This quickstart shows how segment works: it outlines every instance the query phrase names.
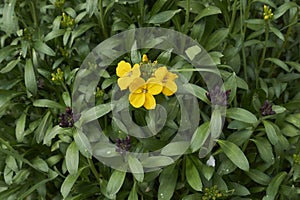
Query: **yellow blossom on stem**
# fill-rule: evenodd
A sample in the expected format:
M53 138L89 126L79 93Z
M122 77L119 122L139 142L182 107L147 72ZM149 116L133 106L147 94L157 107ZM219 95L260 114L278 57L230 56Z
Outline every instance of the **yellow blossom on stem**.
M150 110L150 109L154 109L156 105L156 101L153 95L156 95L162 92L163 87L160 81L156 78L151 78L147 80L147 82L142 78L140 78L140 77L135 79L129 87L130 92L131 92L129 96L129 100L132 106L136 108L139 108L143 106L147 109Z
M175 79L179 77L175 74L168 71L166 67L159 67L154 73L156 78L162 82L163 88L162 93L167 96L170 96L174 94L177 90L177 86L175 82Z
M121 77L118 80L118 84L121 90L123 90L127 89L132 82L137 78L140 77L140 66L137 64L134 65L132 69L131 66L131 64L127 62L123 61L120 61L116 69L116 73L118 77Z
M263 15L264 17L265 22L266 21L268 21L268 20L273 18L273 16L272 9L268 9L270 8L266 5L265 4L263 9L264 11Z

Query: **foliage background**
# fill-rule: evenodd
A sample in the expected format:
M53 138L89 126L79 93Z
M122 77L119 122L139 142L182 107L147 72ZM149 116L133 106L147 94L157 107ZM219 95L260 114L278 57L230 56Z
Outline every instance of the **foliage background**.
M0 137L0 199L181 199L187 200L198 199L300 199L300 111L299 107L300 99L300 56L299 1L237 0L184 1L174 0L120 0L116 1L104 0L21 0L6 0L0 3ZM65 112L66 106L70 106L70 95L75 74L86 56L95 46L116 33L136 27L156 26L172 29L188 35L200 43L209 53L218 67L224 80L226 89L231 91L225 125L220 139L211 152L217 164L213 167L206 164L209 156L199 159L197 146L194 153L182 156L177 162L162 170L145 174L143 181L138 181L137 177L130 174L123 174L105 166L80 149L82 145L76 138L76 132L71 128L62 128L58 126L60 113ZM116 81L115 66L108 69L105 84L100 84L101 95L98 100L98 104L109 102L112 88ZM209 121L209 105L200 94L199 101L202 122ZM260 108L266 99L272 102L275 115L261 116ZM263 16L263 5L268 5L273 11L273 18L266 21ZM190 72L190 82L200 88L205 89L205 85L198 81L197 76ZM57 67L63 71L63 81L53 81L51 73L57 73ZM165 64L171 63L174 57L164 57ZM197 134L202 135L205 127L200 125ZM155 58L158 54L153 53L150 57ZM101 123L106 119L100 118Z

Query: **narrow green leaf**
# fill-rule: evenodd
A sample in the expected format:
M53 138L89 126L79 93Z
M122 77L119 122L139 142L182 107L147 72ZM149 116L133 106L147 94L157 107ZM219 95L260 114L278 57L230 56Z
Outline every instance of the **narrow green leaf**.
M204 122L206 123L201 124L196 130L193 135L193 136L191 140L190 149L194 152L200 149L208 137L210 132L210 123L208 122Z
M38 169L43 172L48 172L49 168L47 163L42 159L38 157L37 157L32 160L32 164Z
M251 140L256 144L260 157L266 162L269 163L274 163L274 156L272 151L272 147L268 140L266 138L258 137L254 139Z
M44 116L41 121L38 127L35 132L35 136L37 143L40 143L43 139L46 133L48 128L51 127L52 127L52 118L51 113L49 110Z
M25 69L24 77L25 81L25 85L28 91L34 95L36 95L37 91L37 83L34 69L32 63L31 59L28 59L26 60Z
M231 108L226 110L226 116L229 118L233 119L247 123L248 123L252 124L257 122L257 119L255 115L248 111L242 108Z
M286 2L284 3L274 11L274 17L272 18L277 19L283 15L284 15L285 12L294 7L298 7L298 6L296 2Z
M178 175L178 171L179 170L175 169L175 165L171 165L165 168L164 168L159 178L159 183L160 183L158 191L158 200L170 200L173 196L175 189L177 181Z
M185 153L189 146L189 142L183 141L179 141L181 142L174 142L170 143L163 148L162 149L161 151L162 155L170 156L183 155Z
M249 190L244 186L240 184L233 182L232 183L231 181L230 186L233 188L234 192L233 194L239 196L246 196L251 194Z
M78 148L82 155L83 155L88 158L92 158L91 157L92 148L90 143L86 135L77 129L76 128L74 135L74 141L75 141Z
M80 123L83 124L90 122L99 118L110 112L112 108L111 104L100 104L82 113L81 114Z
M278 141L278 137L274 127L273 128L273 124L271 122L264 120L263 121L263 125L264 123L265 130L267 134L267 136L272 145L276 145Z
M219 137L222 131L223 124L221 112L219 109L214 109L212 113L211 119L210 122L210 129L211 137L215 139Z
M212 50L213 49L223 42L224 40L227 36L229 32L229 29L227 28L222 28L215 31L215 32L211 34L211 35L208 39L205 46L205 50L208 51Z
M287 172L281 172L277 174L271 181L268 186L266 190L266 194L263 198L263 200L274 200L278 192L279 188L281 184L285 178L287 174Z
M143 167L141 163L138 159L134 157L129 155L128 160L129 167L131 171L133 174L133 175L138 182L143 182L144 176L144 172Z
M285 40L285 39L284 35L279 31L281 30L279 30L273 26L270 26L271 33L272 31L277 37L283 41Z
M271 179L268 175L259 170L255 169L251 169L247 172L246 173L251 179L257 183L261 184L262 185L268 185Z
M185 84L183 85L184 87L187 91L188 92L194 95L199 99L204 102L208 104L210 104L210 102L206 95L207 91L201 87L194 84Z
M219 8L215 6L209 6L205 8L195 17L195 18L193 22L193 24L194 24L201 19L207 16L213 15L221 13L221 12L220 8Z
M246 157L239 147L235 145L235 144L228 141L223 140L219 140L217 141L223 151L226 155L236 166L245 171L249 171L249 163Z
M24 138L24 134L26 121L26 115L27 114L23 113L16 122L16 128L15 130L16 138L18 142L22 142Z
M65 32L65 30L63 29L56 29L58 30L54 30L50 32L45 36L44 41L46 42L53 39L63 35Z
M134 184L129 194L128 199L129 200L138 200L137 188L136 187L136 182L134 182Z
M33 103L34 106L37 107L41 107L54 108L64 110L65 108L66 107L52 100L44 99L37 99L39 100L35 100Z
M79 158L79 152L76 144L74 140L68 147L66 153L66 158L65 156L66 161L66 165L67 169L68 170L70 174L76 174L78 172Z
M284 62L277 58L268 58L264 59L267 60L271 62L280 67L287 72L290 72L290 70L288 66Z
M112 196L116 195L122 186L125 179L126 173L127 172L115 170L114 171L111 176L108 182L107 187L107 191L108 195Z
M42 53L46 54L50 56L55 56L55 52L45 43L41 41L38 41L34 43L34 48L38 51Z
M81 172L81 170L79 170L77 174L69 174L66 178L62 184L62 187L61 185L60 191L64 199L68 196L74 184L79 176Z
M186 178L188 183L194 190L198 191L202 191L202 182L199 173L197 169L193 163L188 157L186 160L186 166L185 170Z
M18 58L18 59L10 61L6 66L7 67L2 68L0 71L0 73L7 73L11 71L11 70L15 68L16 65L20 62L20 58Z
M165 156L151 156L153 157L149 157L142 161L142 165L147 168L153 168L162 167L170 165L174 163L174 160L172 158Z
M155 15L150 18L149 23L156 24L161 24L166 22L172 19L177 13L181 12L181 9L176 9L178 10L169 10L161 12Z

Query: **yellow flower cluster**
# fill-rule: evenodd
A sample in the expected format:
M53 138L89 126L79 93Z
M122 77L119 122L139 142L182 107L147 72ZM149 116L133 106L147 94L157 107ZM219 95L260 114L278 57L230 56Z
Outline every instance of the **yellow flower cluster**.
M274 18L273 17L272 9L269 9L269 7L265 5L264 6L263 10L264 9L263 17L264 15L264 20L267 21L270 19Z
M179 77L176 74L169 72L166 66L158 67L157 62L151 63L148 59L147 55L143 54L142 61L140 64L134 64L132 68L130 63L124 61L120 61L116 69L116 73L119 78L117 82L121 90L129 89L130 93L129 97L129 101L132 106L136 108L144 107L149 110L154 109L156 105L156 101L154 96L162 93L167 96L173 95L177 90L177 86L174 80Z

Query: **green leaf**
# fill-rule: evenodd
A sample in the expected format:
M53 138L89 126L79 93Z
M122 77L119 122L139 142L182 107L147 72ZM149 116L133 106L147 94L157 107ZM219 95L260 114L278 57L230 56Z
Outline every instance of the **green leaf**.
M198 171L196 167L191 160L187 157L186 161L186 165L185 172L187 181L192 188L197 191L202 191L202 182Z
M26 89L31 93L34 95L36 95L37 91L37 83L34 69L32 63L31 59L27 59L26 62L25 67L25 71L24 76Z
M20 62L20 58L18 58L18 59L10 61L6 66L7 67L2 68L0 71L0 73L6 73L10 72L13 68L15 68L16 65Z
M64 199L68 196L73 186L80 175L80 174L82 170L79 170L77 174L69 174L66 178L62 184L62 185L60 189L60 191Z
M156 24L161 24L166 22L172 19L177 13L181 12L181 9L176 9L178 10L169 10L161 12L155 15L150 18L149 23Z
M153 168L162 167L170 165L174 163L174 160L172 158L165 156L152 156L147 158L142 161L142 165L147 168Z
M155 1L155 3L152 8L150 12L150 16L153 16L161 10L164 5L168 0L159 0Z
M19 171L19 168L17 164L16 159L12 156L7 156L5 162L6 166L8 167L15 172Z
M276 145L278 141L278 138L275 128L274 128L272 123L268 121L264 120L263 121L263 125L264 123L265 130L267 134L267 136L272 145Z
M208 104L210 104L210 102L206 95L207 93L207 91L201 87L194 84L185 84L183 85L184 87L187 91L188 92L194 95L199 99Z
M81 113L80 124L84 124L90 122L99 118L110 112L112 109L112 108L111 104L100 104L86 111Z
M26 121L26 113L23 113L16 122L16 128L15 130L16 138L18 142L22 142L24 138L24 134Z
M219 109L214 109L212 113L211 119L210 122L210 129L211 137L215 139L219 137L222 131L223 124L221 112Z
M48 172L49 170L48 164L42 159L38 157L37 157L32 160L32 164L38 169L43 172Z
M35 136L37 143L40 143L43 139L45 135L46 134L49 127L52 127L52 118L51 113L49 110L44 116L41 121L38 127L35 132Z
M128 199L129 200L138 200L137 188L136 187L136 182L134 182L134 184L129 194Z
M258 137L254 139L251 140L256 144L260 156L265 162L270 163L274 163L274 156L272 151L272 147L268 140L266 138Z
M227 28L222 28L215 31L215 32L211 34L211 35L208 39L205 46L205 50L208 51L212 50L213 49L222 43L227 36L229 32L229 29Z
M66 107L52 100L44 99L37 99L39 100L35 100L33 103L33 104L35 107L39 107L54 108L64 110L65 108Z
M178 142L174 142L170 143L163 148L162 147L161 154L163 155L170 156L183 155L185 153L189 146L189 142L184 141L180 141Z
M116 170L115 169L111 176L108 182L107 187L107 193L112 197L116 195L121 188L125 179L126 173L127 172Z
M78 172L79 158L79 151L75 142L74 140L68 147L66 153L66 158L65 156L66 161L66 165L67 169L68 170L70 174L76 174Z
M46 42L53 39L63 35L65 32L65 30L63 29L56 29L58 30L53 30L46 35L44 39L45 43Z
M194 24L201 19L207 16L213 15L221 13L221 11L218 7L214 6L209 6L205 8L195 17L195 18L193 22L193 24Z
M192 139L191 140L190 149L194 152L201 148L204 143L208 137L210 132L209 126L210 128L210 124L209 122L205 122L197 128L193 135Z
M176 186L178 175L178 171L179 170L175 169L175 165L171 165L165 168L164 168L159 178L159 183L160 183L158 191L158 200L170 200L173 196L174 191Z
M270 26L271 33L272 31L277 37L283 41L285 40L285 39L284 35L279 31L281 30L279 30L273 26Z
M202 52L202 49L197 45L190 47L185 50L185 52L188 58L192 61L196 56Z
M233 182L232 183L231 181L230 186L233 188L234 192L233 194L239 196L246 196L251 194L248 189L244 186L240 184Z
M264 59L267 60L271 62L280 67L287 72L290 72L290 70L288 66L284 62L277 58L268 58Z
M219 140L217 141L223 151L226 155L236 166L245 171L249 171L249 164L247 159L243 152L241 151L239 147L235 145L235 144L228 141L223 140Z
M286 2L283 4L274 11L274 17L272 18L277 19L280 17L287 11L291 8L295 7L299 7L298 6L296 2Z
M138 182L143 182L144 177L144 173L143 166L140 161L136 158L132 156L129 155L128 160L129 167L131 171L133 174L133 175Z
M233 119L247 123L248 123L252 124L257 123L257 119L255 115L248 111L242 108L231 108L226 110L226 116L229 118Z
M300 63L295 62L291 61L286 61L286 64L290 65L290 66L299 72L300 72Z
M42 53L46 54L50 56L55 56L55 53L48 45L41 41L38 41L34 43L34 48L38 51Z
M90 143L86 135L80 131L81 130L76 129L74 135L74 140L78 148L82 155L83 155L88 158L92 158L91 157L92 148Z
M261 184L262 185L268 185L271 179L268 175L259 170L255 169L251 169L247 172L246 173L251 179L257 183Z
M274 200L278 192L279 188L279 187L283 181L287 174L287 172L281 172L277 174L271 181L268 186L266 190L266 194L263 198L263 200Z

